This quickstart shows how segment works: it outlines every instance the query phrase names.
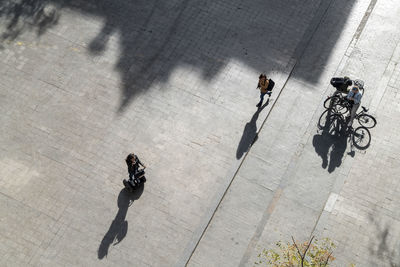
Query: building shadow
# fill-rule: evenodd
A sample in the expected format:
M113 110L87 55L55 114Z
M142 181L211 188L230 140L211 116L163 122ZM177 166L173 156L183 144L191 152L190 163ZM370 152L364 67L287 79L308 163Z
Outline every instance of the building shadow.
M258 118L260 113L269 103L269 98L267 98L267 100L265 104L263 104L261 108L257 109L257 110L253 115L250 121L245 125L242 136L237 148L236 154L236 158L239 159L243 156L243 154L247 152L250 148L256 141L258 137L257 132L257 127L256 122Z
M314 135L313 138L312 143L314 147L317 154L321 157L322 161L322 168L327 169L329 173L332 173L335 169L341 165L347 146L348 134L342 125L340 129L333 134L330 130L329 123L328 123L322 127L322 131Z
M98 258L102 259L108 255L108 251L111 244L116 245L122 241L125 237L127 233L128 229L128 223L125 219L127 214L128 209L132 204L136 200L142 195L144 188L144 183L140 188L132 193L128 192L125 188L120 191L117 202L118 207L118 211L107 232L104 236L99 246L98 251Z
M19 0L2 0L0 4L0 20L6 24L5 30L2 34L2 39L14 39L24 32L36 31L40 36L50 28L60 23L63 13L74 11L88 17L89 21L94 19L105 21L102 27L87 47L87 53L95 55L100 55L105 52L111 35L115 33L119 36L118 46L119 54L115 64L115 69L120 75L121 98L118 111L122 112L137 94L145 93L153 84L163 84L169 80L173 71L182 66L186 69L195 69L205 81L210 81L233 60L241 62L249 68L267 73L277 68L272 62L284 62L284 66L292 59L299 63L295 66L310 67L305 71L293 72L294 76L311 83L316 83L352 11L355 0L298 1L284 0L271 0L247 2L233 0L229 2L218 0L181 0L169 1L147 0ZM78 32L80 25L75 25L73 21L59 27L66 30L68 36L87 34ZM319 56L302 56L308 46L311 54Z

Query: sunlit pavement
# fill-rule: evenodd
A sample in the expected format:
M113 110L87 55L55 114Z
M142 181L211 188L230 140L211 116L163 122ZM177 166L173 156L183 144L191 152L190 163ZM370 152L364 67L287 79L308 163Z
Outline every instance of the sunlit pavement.
M154 1L70 1L19 1L16 6L9 1L0 4L2 40L0 50L0 121L1 125L0 148L0 265L69 266L252 266L260 250L282 240L329 237L337 243L335 266L353 263L359 266L396 266L399 262L399 180L400 140L398 136L400 111L398 94L400 53L397 45L400 37L399 3L395 1L315 1L300 2L271 0L250 3L211 1L178 1L159 4ZM364 79L366 88L363 103L378 120L378 126L371 130L372 142L367 150L353 152L348 140L332 143L322 137L316 126L325 96L333 92L328 80L335 74ZM142 191L131 194L123 190L122 179L128 177L124 157L133 150L147 166L147 182ZM255 88L261 71L274 78L276 85L272 97L262 110L257 113L258 92Z

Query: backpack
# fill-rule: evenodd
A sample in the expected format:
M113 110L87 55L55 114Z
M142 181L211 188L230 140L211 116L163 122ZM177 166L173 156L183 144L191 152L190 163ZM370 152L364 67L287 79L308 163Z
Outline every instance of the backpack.
M351 81L352 82L348 77L341 78L335 77L333 77L330 82L330 84L334 87L339 91L345 93L349 92L348 91L349 81L351 85Z
M330 84L334 87L336 88L343 85L345 82L343 78L334 77L330 80Z
M272 79L269 79L269 83L267 89L267 91L272 91L274 87L275 83Z

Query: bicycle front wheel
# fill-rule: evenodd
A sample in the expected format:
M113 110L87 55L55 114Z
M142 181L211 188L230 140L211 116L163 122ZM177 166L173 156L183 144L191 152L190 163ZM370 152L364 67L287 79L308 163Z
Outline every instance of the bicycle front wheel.
M352 140L355 147L362 150L368 148L370 144L371 140L371 136L369 131L366 127L360 126L353 131L352 136Z
M358 119L359 124L367 128L372 128L376 126L376 119L372 116L368 114L363 114L359 116Z

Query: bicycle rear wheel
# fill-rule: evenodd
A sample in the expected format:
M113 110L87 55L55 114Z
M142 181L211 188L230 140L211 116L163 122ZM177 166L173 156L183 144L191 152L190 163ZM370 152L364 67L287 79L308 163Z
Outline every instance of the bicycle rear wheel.
M323 106L327 109L331 108L336 104L340 102L340 98L337 96L333 96L329 97L324 101Z
M372 128L376 126L376 119L372 116L368 114L362 114L357 118L360 125L365 127L368 128Z
M352 136L353 145L359 149L365 149L369 147L371 140L371 136L369 131L366 127L362 126L360 126L353 131Z
M323 129L330 124L330 119L329 121L330 116L334 114L336 112L332 109L326 109L321 115L318 121L318 125L317 125L319 129Z
M338 102L340 103L334 103L332 107L336 113L342 114L342 115L347 113L349 109L348 108L347 106L342 104L343 103Z

